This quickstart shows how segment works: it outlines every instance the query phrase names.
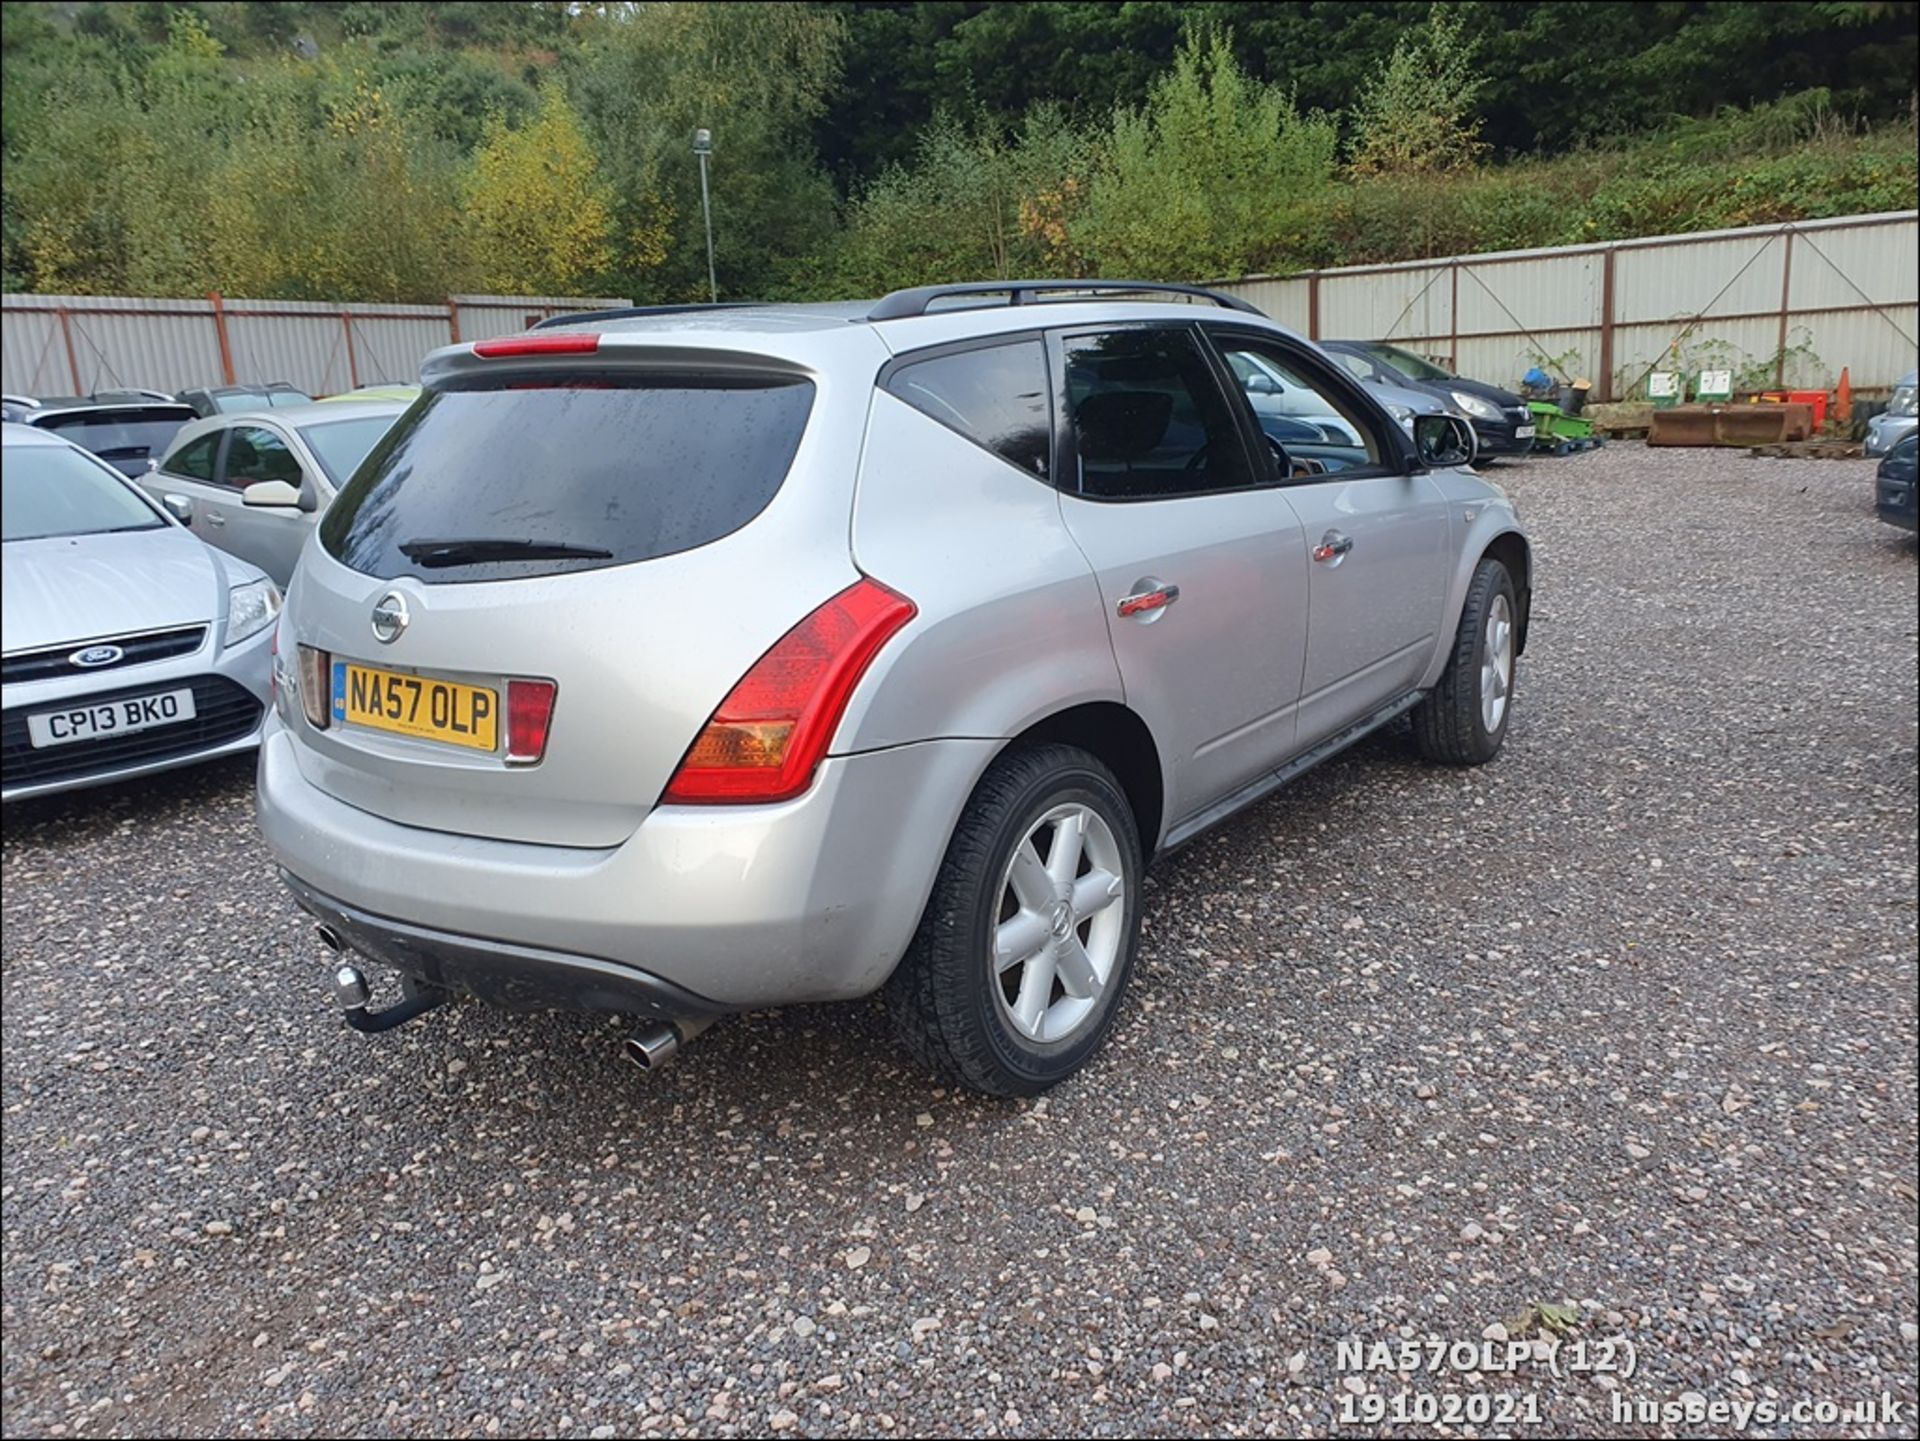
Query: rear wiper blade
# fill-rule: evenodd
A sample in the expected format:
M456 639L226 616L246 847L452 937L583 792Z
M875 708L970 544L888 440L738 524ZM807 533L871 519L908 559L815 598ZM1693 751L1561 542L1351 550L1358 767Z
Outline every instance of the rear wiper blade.
M459 539L421 539L403 543L397 548L418 565L428 568L461 566L496 561L582 559L613 559L613 553L603 548L565 543L509 538L463 538Z

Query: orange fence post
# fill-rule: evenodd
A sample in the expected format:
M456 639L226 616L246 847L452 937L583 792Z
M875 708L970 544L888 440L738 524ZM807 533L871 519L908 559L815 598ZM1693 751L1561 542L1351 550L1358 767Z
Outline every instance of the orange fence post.
M208 292L208 298L213 308L213 315L224 383L228 385L234 384L236 379L223 296L221 292L214 290Z
M1600 317L1598 399L1602 401L1611 401L1617 398L1613 393L1614 379L1615 249L1610 245L1603 255L1601 313Z
M1776 388L1784 388L1784 375L1789 328L1791 284L1794 231L1790 226L1785 232L1779 322L1778 347L1776 361Z

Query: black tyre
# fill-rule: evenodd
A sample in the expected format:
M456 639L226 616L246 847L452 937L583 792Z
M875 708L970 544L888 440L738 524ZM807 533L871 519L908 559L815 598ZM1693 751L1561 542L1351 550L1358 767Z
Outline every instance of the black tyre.
M1494 758L1502 745L1511 716L1517 664L1518 611L1513 580L1500 560L1485 556L1478 563L1469 586L1452 653L1438 684L1412 712L1413 732L1418 749L1428 760L1453 765L1480 765Z
M887 987L888 1004L904 1043L920 1062L951 1080L993 1095L1030 1095L1045 1090L1076 1071L1100 1045L1109 1029L1131 970L1139 919L1142 848L1133 812L1108 767L1078 748L1051 744L1011 750L994 761L971 796L952 837L915 938Z

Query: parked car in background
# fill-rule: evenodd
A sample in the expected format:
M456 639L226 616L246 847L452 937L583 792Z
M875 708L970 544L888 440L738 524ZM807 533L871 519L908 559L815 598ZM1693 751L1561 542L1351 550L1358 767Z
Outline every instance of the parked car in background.
M1920 372L1909 371L1895 386L1886 410L1868 420L1864 449L1865 454L1870 457L1887 455L1906 437L1920 431Z
M1523 397L1497 386L1462 377L1411 352L1384 342L1326 341L1321 344L1347 370L1365 383L1390 385L1421 391L1440 401L1450 412L1465 415L1475 433L1480 456L1501 456L1531 453L1536 430L1531 410Z
M122 401L102 402L87 400L49 402L24 413L25 424L55 433L100 457L129 477L145 474L151 460L162 454L183 425L195 418L190 408L174 402Z
M172 402L176 400L175 396L166 392L145 388L131 387L92 393L90 398L96 402L132 402L136 403L145 401Z
M356 389L319 398L322 402L331 403L382 400L410 403L420 395L422 387L417 384L392 384L360 387Z
M397 401L364 401L350 404L311 402L258 412L218 415L183 426L163 460L140 478L147 491L206 542L255 564L284 586L314 521L407 406Z
M1884 457L1877 468L1875 497L1877 514L1881 520L1909 531L1915 531L1917 522L1916 496L1920 489L1916 482L1916 470L1920 463L1920 434L1910 430Z
M191 406L197 416L206 417L218 414L243 412L306 404L312 401L313 397L287 382L271 382L255 385L241 385L191 389L180 392L176 399Z
M1530 550L1505 494L1460 467L1473 453L1464 421L1422 414L1409 437L1366 387L1234 296L1131 282L1213 303L1105 298L1056 282L927 287L856 305L729 308L601 319L440 350L425 362L426 391L343 489L302 555L280 631L276 710L262 747L257 807L266 843L338 958L335 985L351 1025L380 1030L459 993L522 1007L569 1006L641 1015L628 1054L655 1065L717 1013L886 992L904 1041L931 1069L989 1093L1035 1093L1076 1070L1101 1044L1131 970L1147 863L1403 713L1423 754L1449 764L1488 762L1506 736L1533 586ZM1309 444L1275 442L1234 379L1250 357L1305 392L1306 412L1339 420ZM401 972L408 998L376 1013L357 958Z
M1249 400L1269 432L1284 443L1289 438L1265 422L1270 414L1297 415L1301 409L1297 386L1290 393L1283 378L1268 364L1242 357L1234 361L1235 373L1249 393ZM1363 377L1377 399L1410 436L1414 416L1420 414L1454 414L1466 419L1463 412L1425 392ZM1311 421L1324 422L1329 417L1307 416Z
M203 545L113 468L55 433L10 423L0 435L5 460L0 493L0 795L5 800L122 779L254 747L270 696L271 628L280 607L280 593L261 571Z
M39 401L34 397L13 393L0 394L0 422L11 423L21 422L29 412L39 407Z

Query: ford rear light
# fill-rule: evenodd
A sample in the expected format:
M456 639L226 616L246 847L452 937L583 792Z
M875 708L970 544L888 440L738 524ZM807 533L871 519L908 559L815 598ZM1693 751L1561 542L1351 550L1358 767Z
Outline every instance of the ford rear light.
M591 353L597 351L601 338L600 333L549 333L498 338L476 342L472 353L481 358L505 358L526 356Z
M507 683L507 712L508 732L506 760L514 764L534 764L542 759L547 744L557 687L551 680L511 679Z
M315 729L328 729L331 717L330 676L330 653L301 643L297 648L298 662L298 685L302 707L308 721Z
M865 577L818 607L767 651L736 684L697 737L661 796L666 803L764 803L788 799L807 790L837 728L853 691L882 646L918 613L912 601Z

